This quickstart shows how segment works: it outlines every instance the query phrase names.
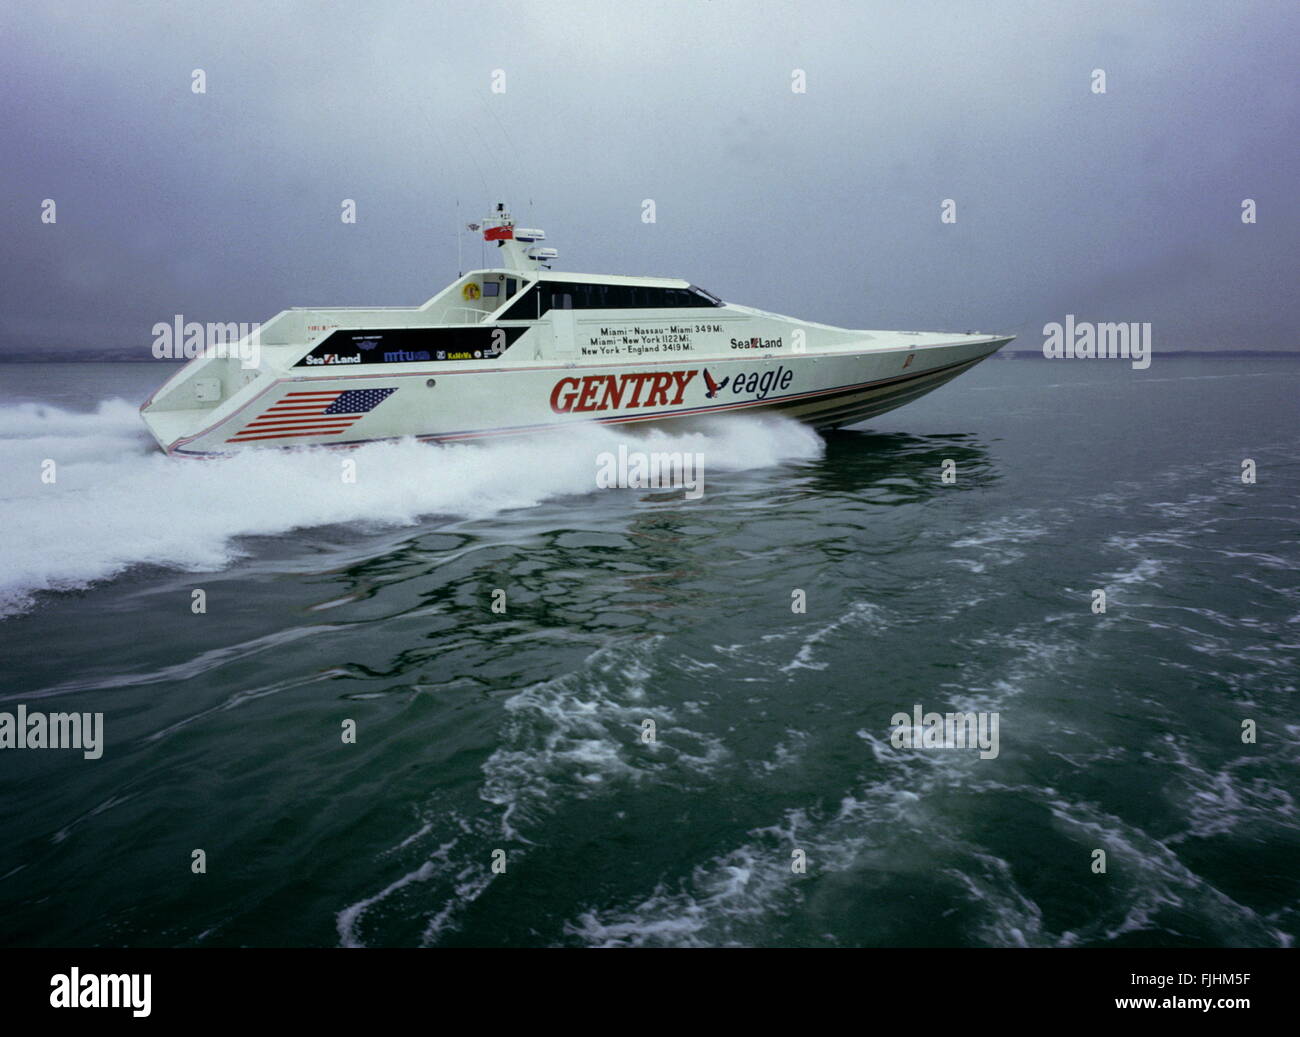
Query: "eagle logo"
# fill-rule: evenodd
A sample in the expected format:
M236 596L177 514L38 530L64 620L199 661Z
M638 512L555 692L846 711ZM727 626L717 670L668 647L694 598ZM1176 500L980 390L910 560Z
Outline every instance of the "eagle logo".
M710 399L716 398L717 394L729 383L729 377L725 377L721 382L716 382L711 376L706 367L703 371L704 378L707 386L706 397Z

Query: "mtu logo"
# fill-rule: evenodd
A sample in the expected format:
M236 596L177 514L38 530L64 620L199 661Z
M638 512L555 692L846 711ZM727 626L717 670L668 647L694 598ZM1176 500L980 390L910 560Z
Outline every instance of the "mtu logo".
M562 378L555 384L550 395L550 405L556 413L602 411L627 407L639 407L676 406L682 403L686 387L699 371L693 369L688 371L674 371L658 373L627 373L620 375L589 375L581 378L571 377Z

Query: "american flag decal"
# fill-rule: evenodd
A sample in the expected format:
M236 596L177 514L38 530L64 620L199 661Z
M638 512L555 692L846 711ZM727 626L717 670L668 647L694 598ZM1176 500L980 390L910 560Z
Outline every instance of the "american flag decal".
M394 392L396 388L370 388L372 389L290 392L226 441L234 442L336 434L345 431L362 416L375 408Z

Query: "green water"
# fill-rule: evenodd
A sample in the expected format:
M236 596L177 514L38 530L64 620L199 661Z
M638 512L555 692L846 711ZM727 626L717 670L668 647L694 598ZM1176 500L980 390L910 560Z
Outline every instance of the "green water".
M933 395L856 430L825 435L751 422L690 440L706 457L706 494L589 489L592 446L367 447L358 486L340 487L337 458L281 454L213 462L171 461L154 453L131 409L161 377L153 365L5 365L0 410L7 618L0 620L0 709L103 712L103 758L63 750L0 751L0 914L5 945L1283 945L1300 931L1297 686L1300 609L1298 362L1279 358L1157 358L1147 372L1114 362L993 359ZM998 713L999 753L895 748L890 717L914 707ZM37 478L44 458L61 464L55 487ZM1242 484L1244 458L1257 463L1257 483ZM191 871L194 849L206 851L206 874Z

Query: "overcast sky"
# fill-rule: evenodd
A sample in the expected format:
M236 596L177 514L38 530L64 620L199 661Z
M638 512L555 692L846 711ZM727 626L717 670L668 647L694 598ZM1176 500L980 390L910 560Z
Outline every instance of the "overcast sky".
M3 275L0 279L0 348L149 346L157 320L259 321L290 305L418 305L457 274L456 221L471 222L501 199L562 252L556 270L682 276L730 300L845 327L1017 331L1020 348L1038 348L1048 320L1152 321L1155 348L1293 348L1300 344L1297 282L1300 22L1295 2L1043 3L767 3L738 0L564 3L554 1L342 4L82 2L7 5L0 19ZM465 268L480 265L477 240L465 236ZM342 200L356 199L357 224L340 222ZM1241 222L1244 198L1257 201L1258 223ZM40 222L45 198L57 202L57 224ZM943 199L956 201L957 223L940 222ZM655 200L657 222L642 223L642 200ZM192 92L192 70L205 70L207 93ZM1105 70L1106 93L1091 92L1095 68ZM791 91L793 70L806 74L806 93ZM505 70L505 93L491 92L495 69Z

